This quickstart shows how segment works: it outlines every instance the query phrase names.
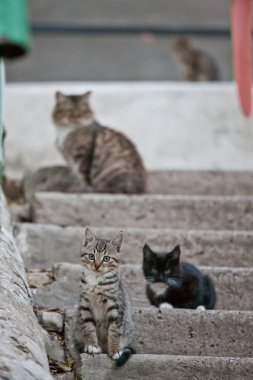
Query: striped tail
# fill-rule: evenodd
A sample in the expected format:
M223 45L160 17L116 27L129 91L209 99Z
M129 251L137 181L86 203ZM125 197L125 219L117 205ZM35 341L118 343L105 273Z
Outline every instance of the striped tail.
M125 364L133 354L137 353L136 352L132 347L128 346L126 346L123 351L122 355L116 360L116 366L119 367Z

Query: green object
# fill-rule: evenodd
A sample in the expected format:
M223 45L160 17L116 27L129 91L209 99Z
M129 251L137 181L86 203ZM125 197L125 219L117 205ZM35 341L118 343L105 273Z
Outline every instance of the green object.
M15 58L19 56L24 54L27 50L30 42L30 33L28 21L27 2L26 0L0 0L0 57Z

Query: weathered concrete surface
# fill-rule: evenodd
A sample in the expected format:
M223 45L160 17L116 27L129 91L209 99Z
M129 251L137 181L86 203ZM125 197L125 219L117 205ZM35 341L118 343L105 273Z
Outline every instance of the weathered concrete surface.
M155 229L125 228L124 231L124 240L122 260L122 264L139 264L142 260L142 248L145 243L149 243L153 249L168 251L172 249L175 245L180 244L182 253L182 259L189 261L196 265L210 266L243 267L253 266L253 232L249 231L205 231L183 230ZM80 263L80 249L83 243L84 235L84 227L61 227L53 225L36 224L22 223L15 226L15 235L18 247L27 268L41 268L45 269L49 268L56 262L66 261L72 263ZM117 234L119 228L104 228L93 228L98 237L110 239Z
M60 333L63 331L64 319L63 314L58 312L44 311L37 311L36 314L38 320L42 327L46 329L47 331L51 331Z
M192 170L188 171L165 170L161 171L152 171L148 172L148 193L159 194L182 195L182 194L189 195L253 195L253 172L225 171L196 171ZM81 177L79 177L68 167L59 165L42 168L34 172L27 172L24 178L24 191L26 199L31 199L34 194L39 191L68 192L87 192L88 189Z
M166 313L162 313L152 306L148 308L135 308L133 311L133 318L135 326L134 340L133 344L138 354L156 354L197 356L248 357L252 357L253 321L253 312L225 311L213 311L171 310ZM73 354L73 330L75 325L76 309L70 309L66 312L65 323L65 341L69 347L68 352Z
M116 368L115 363L103 354L91 356L92 355L82 354L76 370L76 372L82 380L89 380L93 378L96 371L96 378L100 380L116 380L120 379L125 380L152 380L156 379L163 380L173 379L180 380L216 380L220 379L227 380L252 380L253 366L253 359L249 358L236 358L185 356L139 354L132 356L130 360L121 368Z
M85 187L84 182L68 167L59 165L50 167L42 168L36 171L26 173L24 177L24 192L26 200L30 200L36 192L40 191L73 192L78 192L82 191L85 192Z
M204 273L207 273L214 281L217 292L218 300L216 309L235 310L253 310L253 269L239 268L220 268L200 267ZM53 274L56 281L48 285L35 289L34 294L35 303L47 307L60 307L58 308L69 307L78 304L80 287L80 276L82 269L80 265L65 263L54 264L53 270ZM145 294L145 282L140 265L124 265L122 268L122 277L128 289L132 301L135 306L150 305Z
M0 286L1 290L0 297L0 367L0 378L11 380L50 380L52 377L49 372L48 363L43 340L38 322L33 311L31 297L26 278L22 258L16 246L12 233L12 228L8 211L2 193L0 193L0 216L1 220L0 237L0 265L1 269L0 278Z
M54 224L63 226L72 225L89 225L99 227L117 227L121 228L130 227L163 228L183 229L244 230L253 230L253 197L244 197L236 196L232 197L204 196L185 196L151 195L132 196L101 194L73 194L51 193L37 193L32 204L33 220L38 223Z
M153 171L149 172L148 181L148 192L153 194L198 195L253 195L253 172L237 171L203 171L187 170L189 171L181 170L182 171L176 170L163 170L158 171Z
M252 120L247 120L241 113L234 84L200 84L164 82L79 82L16 84L9 84L6 89L6 111L4 119L8 135L6 142L6 165L7 173L20 175L27 170L31 170L50 165L56 165L64 163L55 145L56 136L51 117L55 91L59 90L72 94L93 90L92 103L97 119L104 124L126 133L137 146L148 170L160 169L231 170L253 170L253 135ZM78 39L72 53L67 55L73 57L84 43L82 39ZM51 47L55 51L55 46L67 42L60 37L54 37ZM104 45L105 39L100 41L100 48L106 51L111 62L111 54ZM48 73L49 66L55 66L55 61L43 66ZM63 70L66 65L62 65L63 57L59 64ZM53 52L46 56L51 61ZM124 51L124 66L126 66L126 56ZM18 62L18 68L22 67L22 62ZM26 107L31 111L24 114ZM166 37L166 49L169 44ZM65 56L65 47L61 50ZM81 64L83 71L83 60L80 60ZM104 73L104 62L101 60ZM73 47L73 37L70 42ZM38 58L42 52L38 52ZM49 47L47 42L47 52Z

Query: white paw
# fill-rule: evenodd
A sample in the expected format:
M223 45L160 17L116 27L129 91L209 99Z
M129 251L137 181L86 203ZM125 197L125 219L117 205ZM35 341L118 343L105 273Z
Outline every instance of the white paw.
M198 310L203 310L201 311L206 310L205 306L201 305L200 305L195 309Z
M91 354L97 354L102 352L101 348L99 346L97 347L89 345L90 346L85 346L84 352Z
M122 351L118 351L120 352L117 352L112 355L112 359L115 360L120 359L118 358L122 355Z
M162 303L159 305L159 309L162 311L160 312L166 312L174 308L171 304L167 303Z

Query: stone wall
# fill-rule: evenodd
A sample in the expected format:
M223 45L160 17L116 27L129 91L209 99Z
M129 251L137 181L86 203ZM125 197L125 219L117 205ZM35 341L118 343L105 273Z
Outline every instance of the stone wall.
M0 378L11 380L51 380L52 378L49 372L48 363L40 328L33 311L31 294L27 282L23 262L20 254L16 246L12 233L12 226L6 204L2 194L0 192L0 265L1 269L0 276L0 347Z

